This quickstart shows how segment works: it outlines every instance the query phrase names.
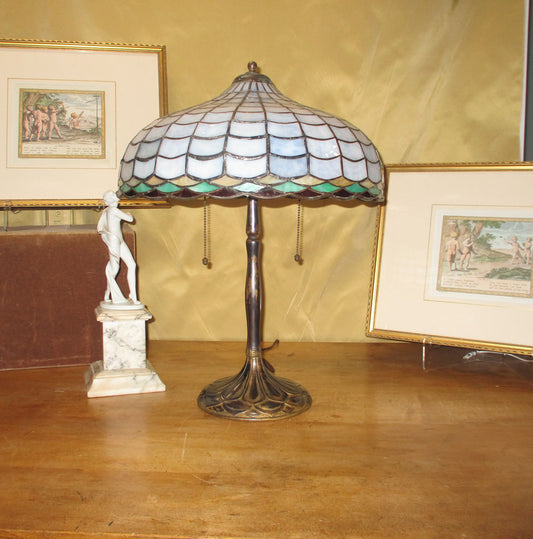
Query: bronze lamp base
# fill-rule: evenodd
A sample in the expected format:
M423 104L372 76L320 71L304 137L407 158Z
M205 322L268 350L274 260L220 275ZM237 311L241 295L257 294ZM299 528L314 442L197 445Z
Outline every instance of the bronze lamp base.
M274 420L287 418L296 415L305 411L311 406L312 400L305 388L293 381L275 376L266 366L260 354L255 357L248 355L246 362L241 371L235 376L221 379L212 383L202 390L198 398L198 406L205 411L210 414L230 419L243 420Z

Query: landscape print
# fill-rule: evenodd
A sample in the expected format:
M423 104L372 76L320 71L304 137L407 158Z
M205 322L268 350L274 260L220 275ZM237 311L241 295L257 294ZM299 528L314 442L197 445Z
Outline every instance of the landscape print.
M443 216L439 259L439 270L437 289L441 291L463 292L515 297L533 297L532 278L532 253L533 219L496 218L459 216Z
M103 91L94 91L50 89L31 89L21 88L19 92L19 134L18 138L19 158L88 158L105 159L105 96Z

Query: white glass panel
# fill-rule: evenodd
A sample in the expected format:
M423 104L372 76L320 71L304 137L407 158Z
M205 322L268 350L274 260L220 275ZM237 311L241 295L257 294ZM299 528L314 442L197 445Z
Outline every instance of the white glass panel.
M155 162L155 158L148 161L140 161L136 160L134 168L134 174L137 178L141 179L145 179L151 176L154 172Z
M341 119L331 116L323 116L324 121L330 125L333 126L343 128L341 127L345 127L345 123Z
M216 139L206 139L192 138L191 143L189 150L189 153L194 155L203 156L217 155L223 151L224 145L225 137L220 137Z
M317 126L313 125L301 124L301 126L305 134L310 137L320 139L328 139L332 137L332 132L330 128L325 124Z
M147 135L144 140L149 142L157 140L164 136L168 128L167 126L163 126L161 127L156 127L152 129L151 130Z
M257 96L248 96L247 101L241 104L238 109L238 112L249 112L260 113L264 116L263 112L263 108Z
M236 122L232 122L230 126L230 133L233 135L245 137L252 137L265 135L265 122L248 123Z
M351 130L347 127L340 128L336 127L331 128L334 134L338 139L348 142L352 142L357 140L355 136Z
M275 123L268 121L268 133L275 136L282 137L298 137L303 135L301 128L299 123Z
M169 158L173 158L177 157L186 153L188 149L190 138L185 138L183 139L163 139L159 152L159 155Z
M187 124L196 123L200 121L204 118L205 114L206 113L196 113L192 112L190 113L186 113L181 116L176 122L178 124L182 125Z
M358 140L364 144L370 145L371 144L372 144L370 140L368 138L363 132L358 129L356 129L355 132L355 134Z
M336 139L333 138L325 140L320 140L309 138L307 140L307 145L309 153L318 158L326 159L334 157L341 155L337 144Z
M209 112L209 114L202 120L207 122L211 120L207 119L213 115L216 121L221 121L219 115L224 115L230 113L232 115L238 103L236 104L230 102L228 103L224 103L216 106L216 108ZM228 121L226 119L222 121Z
M375 183L378 183L382 178L382 174L381 167L380 163L368 163L367 168L368 166L368 176L371 181Z
M339 141L339 143L343 157L353 160L359 160L364 158L363 150L362 149L360 143L356 142L352 143L348 143Z
M296 116L299 121L303 123L315 125L320 125L325 123L323 119L320 117L314 114L297 114Z
M126 162L123 161L121 164L120 174L120 178L124 181L128 181L132 176L134 161Z
M290 110L289 110L283 105L271 100L272 99L265 99L267 100L263 100L263 102L266 108L268 113L290 113Z
M237 83L230 88L230 91L238 92L243 91L247 88L247 83L243 82L239 82L241 83Z
M276 93L276 89L270 84L268 84L264 82L259 82L258 85L262 92L272 93Z
M248 112L239 110L235 115L235 121L250 122L261 122L265 119L263 111L259 112Z
M223 135L225 135L228 129L228 122L216 123L212 124L203 122L199 124L195 133L196 136L209 138L210 137L217 137Z
M137 153L137 158L145 159L156 155L158 151L160 143L160 140L157 140L153 142L143 142L139 145L139 149Z
M296 119L294 114L290 112L286 113L280 113L267 111L267 117L269 121L280 123L294 123Z
M267 164L266 156L258 159L254 159L246 160L235 158L231 156L227 156L226 161L226 169L227 175L237 178L254 178L266 174L266 162Z
M352 181L357 182L361 181L367 177L366 161L364 160L354 162L344 159L343 160L343 167L344 177Z
M205 180L207 180L221 176L223 172L223 157L221 156L215 158L203 160L194 159L192 156L187 161L187 175Z
M362 148L365 155L368 160L373 162L377 162L379 159L377 152L374 146L372 145L368 145L370 146L363 145Z
M286 179L290 179L305 176L308 172L306 157L296 158L282 158L272 155L270 158L270 172L275 175L279 176Z
M211 123L226 122L232 119L233 113L233 109L228 110L230 111L222 110L219 111L218 109L207 114L202 119L202 123Z
M135 157L137 150L139 146L135 145L129 144L124 154L123 159L125 161L130 161Z
M302 137L295 139L286 139L274 137L270 137L270 153L273 154L290 157L297 156L306 155L306 148L304 138Z
M195 130L197 124L182 125L176 124L172 124L169 129L165 136L168 138L174 138L178 139L190 136Z
M185 163L186 159L184 155L178 158L171 159L167 159L160 156L156 160L155 174L160 178L168 180L177 178L183 176L185 172Z
M329 160L322 160L311 157L310 160L310 174L316 177L321 178L325 180L330 180L338 177L342 175L341 170L340 162L340 158L337 158Z
M226 151L239 156L250 157L258 156L266 154L266 138L258 138L254 139L244 138L237 138L229 136L227 144Z

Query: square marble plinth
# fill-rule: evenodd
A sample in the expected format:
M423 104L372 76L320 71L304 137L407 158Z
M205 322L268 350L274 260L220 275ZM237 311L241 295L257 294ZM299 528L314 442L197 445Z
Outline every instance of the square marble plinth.
M146 359L146 322L152 318L151 313L141 304L114 305L103 302L96 310L97 320L103 324L103 360L93 363L85 375L88 397L96 397L165 391L165 386L153 368Z
M125 307L102 304L96 310L96 319L103 324L103 364L105 370L129 369L146 368L146 322L152 318L152 314L142 305L136 305L130 304Z
M100 397L143 393L160 392L165 391L165 386L149 362L147 360L145 368L105 370L102 360L91 364L88 370L85 374L85 379L88 397Z

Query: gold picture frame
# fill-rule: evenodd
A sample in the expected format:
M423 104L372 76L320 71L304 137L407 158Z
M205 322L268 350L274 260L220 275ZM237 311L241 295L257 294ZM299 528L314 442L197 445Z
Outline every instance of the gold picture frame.
M0 62L3 67L0 77L0 125L6 136L0 138L0 204L5 209L59 207L97 207L102 205L102 196L105 190L116 190L121 156L131 138L153 119L167 114L166 47L161 45L121 44L110 43L0 39ZM145 201L141 204L123 202L128 206L143 206L157 204Z
M533 233L533 163L479 163L464 164L394 165L387 167L387 202L380 210L377 219L373 269L366 332L371 337L427 343L501 352L532 355L533 351L533 282L531 237Z

